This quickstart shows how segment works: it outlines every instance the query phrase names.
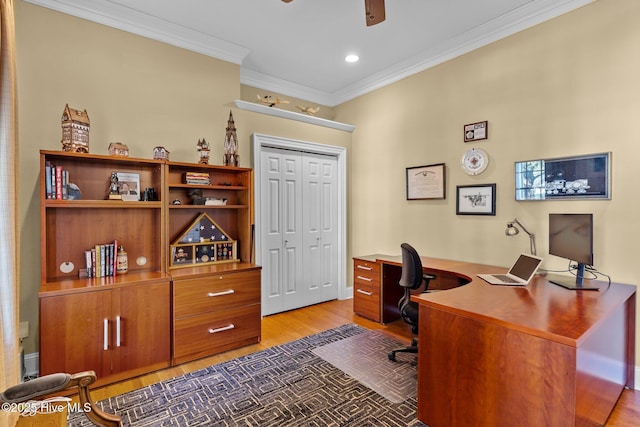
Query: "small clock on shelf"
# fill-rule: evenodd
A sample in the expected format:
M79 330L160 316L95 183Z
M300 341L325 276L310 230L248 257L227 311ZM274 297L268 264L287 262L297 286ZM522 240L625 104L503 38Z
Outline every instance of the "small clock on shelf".
M464 153L461 160L461 164L463 169L467 174L472 175L476 175L480 174L487 168L489 161L489 157L487 153L483 150L479 148L471 148Z

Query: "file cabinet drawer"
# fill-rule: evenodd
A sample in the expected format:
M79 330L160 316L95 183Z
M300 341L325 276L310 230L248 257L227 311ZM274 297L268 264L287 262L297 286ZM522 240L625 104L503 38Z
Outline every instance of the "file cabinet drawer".
M377 262L360 259L355 258L354 261L354 284L359 283L364 285L375 286L379 288L380 284L380 266Z
M356 283L354 286L354 304L353 309L355 313L377 322L380 322L380 309L381 305L380 298L380 290L378 286L371 286L364 284Z
M221 352L244 345L258 342L261 334L261 322L260 303L229 310L220 310L210 313L175 320L174 339L174 359L177 363Z
M176 319L205 313L215 310L226 309L243 306L260 302L260 272L256 271L212 275L207 277L179 280L174 280L174 315Z

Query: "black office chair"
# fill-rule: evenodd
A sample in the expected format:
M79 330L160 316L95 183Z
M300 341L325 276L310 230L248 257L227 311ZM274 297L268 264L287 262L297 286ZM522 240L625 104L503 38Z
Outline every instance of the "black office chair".
M401 316L404 321L410 325L414 334L418 334L418 304L410 300L413 291L419 290L424 286L421 292L427 292L430 280L435 279L435 276L423 273L422 268L422 263L419 255L415 249L407 243L401 244L402 258L402 272L399 285L404 288L404 293L398 304ZM395 361L397 352L418 353L417 339L413 338L410 346L394 349L388 353L389 360Z

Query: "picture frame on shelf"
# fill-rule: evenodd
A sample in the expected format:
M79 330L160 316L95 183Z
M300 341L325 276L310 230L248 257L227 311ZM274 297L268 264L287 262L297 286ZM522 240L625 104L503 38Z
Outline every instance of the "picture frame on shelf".
M456 215L481 215L496 216L496 183L491 184L467 185L456 186Z
M446 199L446 176L445 163L436 164L406 168L406 200Z
M464 142L470 142L488 139L488 121L483 121L464 125Z
M140 173L122 172L117 172L119 191L120 196L122 201L140 201Z

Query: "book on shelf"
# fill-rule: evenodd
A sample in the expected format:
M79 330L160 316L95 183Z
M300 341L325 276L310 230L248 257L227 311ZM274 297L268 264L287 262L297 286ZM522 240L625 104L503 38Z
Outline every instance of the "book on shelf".
M88 276L97 278L101 277L116 276L117 270L116 266L117 258L117 240L115 240L111 243L103 244L98 244L94 247L85 251L85 259Z

